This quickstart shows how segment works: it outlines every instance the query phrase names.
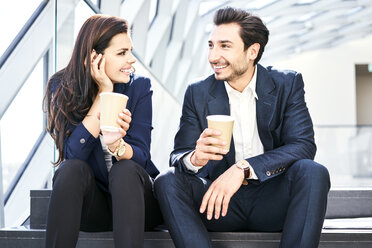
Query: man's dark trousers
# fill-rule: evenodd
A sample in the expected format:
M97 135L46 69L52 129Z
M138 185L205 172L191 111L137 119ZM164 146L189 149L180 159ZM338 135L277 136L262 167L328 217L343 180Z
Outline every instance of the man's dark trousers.
M155 192L172 238L177 248L186 247L212 247L207 231L265 231L270 232L283 231L280 247L293 248L313 248L318 247L320 235L325 215L327 202L327 196L330 186L329 173L325 167L309 159L296 161L286 172L262 183L250 183L246 186L242 186L231 199L228 210L227 215L218 219L206 220L206 212L200 215L199 210L203 196L212 182L203 178L183 172L179 167L173 168L158 177L155 182Z

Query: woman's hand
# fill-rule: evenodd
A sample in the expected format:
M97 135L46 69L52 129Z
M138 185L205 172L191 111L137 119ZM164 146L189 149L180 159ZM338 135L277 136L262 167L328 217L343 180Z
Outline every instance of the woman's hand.
M103 139L105 144L110 148L110 146L113 146L118 143L116 142L120 139L126 136L127 132L130 127L131 120L131 113L128 109L124 109L120 114L119 112L119 119L118 117L117 122L120 126L120 127L118 132L112 132L102 131ZM113 150L115 149L111 149L109 150Z
M112 82L107 75L105 71L105 59L103 55L102 54L98 54L94 49L91 54L91 66L90 70L92 78L93 78L98 85L99 87L99 92L112 92L113 90L113 84Z

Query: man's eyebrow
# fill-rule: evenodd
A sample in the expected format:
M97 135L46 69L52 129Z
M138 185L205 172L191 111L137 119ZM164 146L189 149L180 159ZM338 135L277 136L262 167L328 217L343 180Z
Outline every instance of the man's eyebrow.
M228 40L218 40L217 43L234 43L232 41ZM209 40L208 43L213 43L213 41Z
M232 41L228 40L219 40L218 43L232 43Z

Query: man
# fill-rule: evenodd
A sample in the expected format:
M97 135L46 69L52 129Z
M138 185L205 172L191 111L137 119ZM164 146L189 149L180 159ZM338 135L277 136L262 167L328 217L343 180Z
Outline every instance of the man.
M268 40L269 31L259 18L241 10L228 7L217 11L214 18L215 27L209 39L209 61L215 74L203 80L190 85L185 94L180 127L175 139L175 144L170 161L173 168L156 179L155 190L167 225L176 247L212 247L207 231L282 231L281 247L301 248L318 246L327 203L327 196L330 186L328 171L325 167L313 161L316 149L312 122L304 98L304 85L301 74L291 71L279 71L270 67L266 68L258 64ZM206 115L231 115L235 119L232 144L229 151L211 145L224 145L223 141L211 136L222 134L217 130L208 129Z

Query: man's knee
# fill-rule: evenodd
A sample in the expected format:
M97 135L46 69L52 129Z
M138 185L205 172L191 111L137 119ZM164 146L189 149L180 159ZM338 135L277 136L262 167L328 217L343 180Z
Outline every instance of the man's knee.
M176 175L176 171L174 167L173 167L168 170L162 173L157 176L154 182L154 187L155 193L157 197L162 196L160 195L170 196L176 193L180 188L180 177Z
M330 186L330 178L328 170L326 167L312 160L308 159L297 160L291 167L290 170L291 170L296 173L297 179L301 178L306 180L306 178L308 178L314 180L319 184L323 184L329 188Z
M166 171L159 174L156 178L154 182L154 184L155 190L159 190L161 191L165 190L175 183L176 177L175 179L174 166Z

